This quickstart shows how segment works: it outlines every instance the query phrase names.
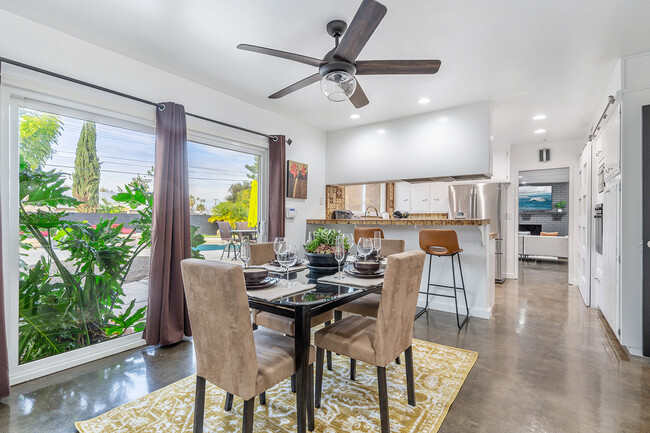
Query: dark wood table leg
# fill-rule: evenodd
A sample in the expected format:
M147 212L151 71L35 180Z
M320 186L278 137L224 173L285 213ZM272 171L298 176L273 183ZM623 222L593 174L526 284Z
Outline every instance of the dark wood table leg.
M309 306L297 306L295 309L295 335L294 340L295 344L296 366L296 386L297 416L297 433L306 433L306 420L309 388L309 379L308 375L310 340L310 327Z

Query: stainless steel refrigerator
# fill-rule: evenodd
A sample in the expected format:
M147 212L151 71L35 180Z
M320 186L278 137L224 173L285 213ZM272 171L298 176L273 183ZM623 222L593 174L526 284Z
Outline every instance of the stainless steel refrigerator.
M503 229L502 224L505 216L506 198L505 190L506 185L502 183L474 183L476 184L455 185L449 186L449 219L490 219L490 231L497 234L495 245L495 281L502 284L505 280L503 276L505 263L503 259Z

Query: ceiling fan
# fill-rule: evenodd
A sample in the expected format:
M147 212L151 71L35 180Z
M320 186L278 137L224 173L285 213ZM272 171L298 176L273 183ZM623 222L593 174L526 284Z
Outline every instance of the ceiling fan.
M313 57L247 44L239 44L237 48L299 62L320 68L318 72L287 87L269 96L270 99L277 99L310 85L320 81L322 91L330 100L338 102L349 99L356 108L360 108L370 103L355 75L423 74L435 74L439 69L441 64L440 60L356 60L359 54L383 18L387 11L384 5L374 0L363 0L349 27L343 20L335 20L328 23L326 28L329 35L335 39L335 48L326 54L322 60Z

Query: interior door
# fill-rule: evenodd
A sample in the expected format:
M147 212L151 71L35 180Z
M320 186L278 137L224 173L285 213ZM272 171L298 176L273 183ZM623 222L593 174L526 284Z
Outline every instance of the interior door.
M620 304L620 264L619 259L620 255L618 238L620 238L620 180L615 180L606 186L604 193L603 204L603 268L602 301L600 307L602 312L614 333L620 338L619 314Z
M592 215L591 192L591 155L592 145L589 141L584 149L580 158L578 173L578 271L578 287L581 295L586 306L591 306L591 225Z
M642 107L643 118L642 125L643 130L642 141L642 156L643 188L642 192L643 202L642 206L643 218L643 240L644 244L643 253L643 326L643 355L650 358L650 252L650 105Z

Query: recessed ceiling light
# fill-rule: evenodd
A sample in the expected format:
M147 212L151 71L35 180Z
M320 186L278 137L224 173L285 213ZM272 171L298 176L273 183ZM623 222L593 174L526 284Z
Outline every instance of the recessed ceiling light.
M547 116L543 114L538 114L533 117L533 120L541 120L546 118Z
M358 114L351 114L350 117L352 119L359 119L360 117L360 115Z
M420 104L426 104L430 102L430 99L428 98L420 98L417 102Z
M544 129L538 129L533 132L536 134L542 134L546 132L546 130Z
M385 134L386 132L386 130L384 129L381 129L377 130L377 133L380 134Z

